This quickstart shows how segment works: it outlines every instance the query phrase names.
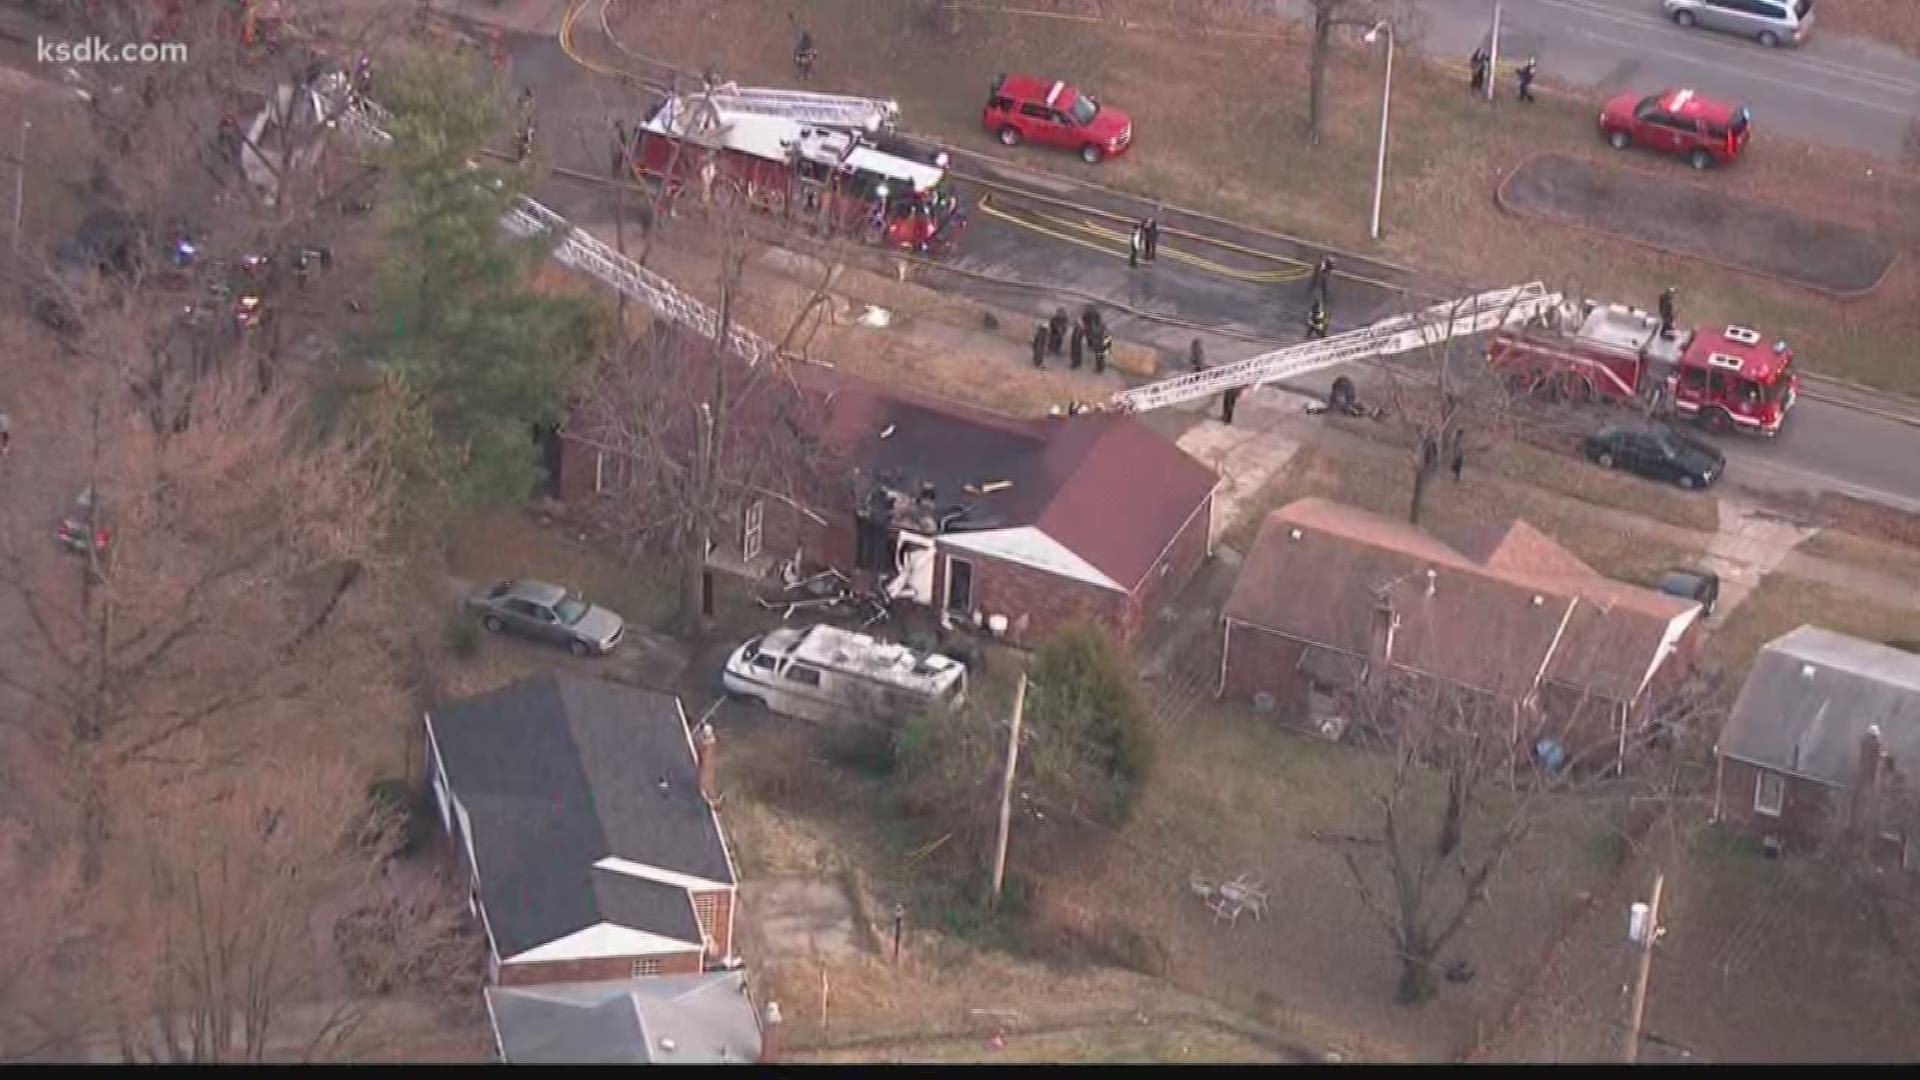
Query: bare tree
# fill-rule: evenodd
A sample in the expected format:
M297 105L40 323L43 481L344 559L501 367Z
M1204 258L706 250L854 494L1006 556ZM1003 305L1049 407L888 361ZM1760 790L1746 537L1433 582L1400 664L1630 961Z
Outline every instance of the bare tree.
M720 252L716 336L708 339L661 324L628 339L607 363L589 391L574 437L610 460L613 478L609 515L634 554L646 546L669 555L679 582L676 623L684 630L698 633L705 625L707 559L750 502L767 500L801 507L831 493L824 438L824 395L804 388L781 354L754 362L735 353L726 342L742 308L744 271L751 249L737 206L714 206L708 221ZM779 354L826 292L824 279L775 341Z
M1612 714L1612 704L1592 697L1546 710L1531 693L1523 698L1469 689L1409 673L1381 675L1355 697L1355 712L1380 750L1365 793L1376 812L1344 855L1352 882L1397 952L1402 968L1395 998L1404 1005L1422 1004L1438 991L1443 957L1483 904L1507 860L1540 824L1556 814L1592 814L1610 804L1629 812L1638 805L1697 811L1705 779L1696 753L1718 704L1690 682L1658 696L1634 714L1614 736L1582 739L1579 724ZM1616 826L1633 836L1631 812L1621 814Z
M1318 145L1323 133L1323 127L1326 69L1332 47L1333 30L1338 27L1360 28L1371 27L1380 17L1380 6L1373 0L1309 0L1310 10L1308 63L1309 70L1308 136L1310 144Z

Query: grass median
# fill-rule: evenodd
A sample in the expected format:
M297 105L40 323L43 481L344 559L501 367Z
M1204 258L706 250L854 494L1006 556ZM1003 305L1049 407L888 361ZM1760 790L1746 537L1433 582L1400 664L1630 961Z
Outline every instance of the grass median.
M966 10L957 36L937 34L922 6L882 0L812 0L807 16L821 50L816 87L895 97L908 127L968 149L1001 152L978 120L987 85L997 71L1033 71L1075 81L1134 116L1137 142L1127 156L1090 168L1069 154L1023 149L1009 153L1018 162L1348 247L1366 249L1367 197L1377 131L1380 80L1375 54L1341 38L1328 68L1328 114L1320 146L1308 148L1302 130L1307 85L1304 38L1291 24L1270 18L1236 25L1281 32L1258 38L1128 31L1115 21L1072 21ZM1892 389L1920 388L1903 343L1920 335L1920 271L1903 259L1875 295L1841 305L1786 286L1616 242L1514 219L1497 208L1491 192L1507 171L1532 154L1546 149L1593 156L1767 202L1792 192L1794 208L1913 243L1920 227L1907 208L1920 202L1920 179L1908 168L1831 148L1816 148L1764 130L1738 166L1695 178L1683 162L1640 153L1614 157L1594 135L1593 102L1583 95L1546 92L1533 107L1506 100L1491 108L1468 97L1463 74L1404 56L1396 68L1383 253L1449 277L1500 283L1544 279L1567 291L1647 304L1666 286L1679 289L1684 319L1753 324L1793 341L1808 369ZM710 63L743 82L778 85L790 80L791 27L753 0L631 0L612 21L615 31L632 50L696 70ZM1156 0L1105 4L1108 16L1165 20L1171 8Z

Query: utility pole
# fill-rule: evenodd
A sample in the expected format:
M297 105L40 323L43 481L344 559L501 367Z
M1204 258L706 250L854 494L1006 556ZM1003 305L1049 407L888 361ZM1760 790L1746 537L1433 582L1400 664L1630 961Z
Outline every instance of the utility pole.
M1643 905L1636 903L1630 916L1629 938L1640 950L1638 970L1633 993L1624 1057L1625 1063L1634 1064L1638 1058L1646 998L1649 984L1654 946L1660 934L1659 913L1663 888L1664 875L1657 872L1649 903Z
M1495 85L1497 81L1500 33L1502 17L1502 0L1494 0L1487 80L1484 88L1487 101L1493 103L1495 96Z
M1026 674L1022 673L1017 688L1008 746L1005 774L1003 778L998 832L991 878L990 908L997 907L1003 887L1005 862L1009 840L1011 813L1011 803L1014 787L1025 697L1028 683Z
M23 118L19 134L15 194L13 212L13 250L18 251L21 243L24 225L24 188L28 135L32 121Z

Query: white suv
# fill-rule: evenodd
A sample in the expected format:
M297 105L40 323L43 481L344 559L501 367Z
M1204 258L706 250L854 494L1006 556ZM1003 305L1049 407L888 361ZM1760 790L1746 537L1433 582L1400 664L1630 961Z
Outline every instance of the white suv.
M1664 0L1664 11L1683 29L1699 26L1752 37L1767 47L1801 43L1810 31L1813 23L1813 0Z

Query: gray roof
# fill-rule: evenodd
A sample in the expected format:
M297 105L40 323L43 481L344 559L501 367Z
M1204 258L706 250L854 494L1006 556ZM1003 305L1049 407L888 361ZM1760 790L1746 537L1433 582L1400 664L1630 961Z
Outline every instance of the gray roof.
M751 1063L759 1056L760 1038L752 1004L746 994L744 972L719 972L700 975L664 976L609 982L555 984L518 988L487 987L486 996L506 1062L517 1064Z
M1718 744L1721 754L1843 786L1849 784L1858 769L1860 743L1870 725L1878 725L1882 742L1897 768L1911 776L1911 764L1920 760L1920 655L1810 626L1803 626L1767 644L1755 660Z
M673 695L550 671L434 710L430 722L451 787L470 816L484 904L501 956L506 958L604 921L699 944L701 939L685 892L592 867L607 856L731 885L733 878L716 819L699 792L696 764L677 699Z

